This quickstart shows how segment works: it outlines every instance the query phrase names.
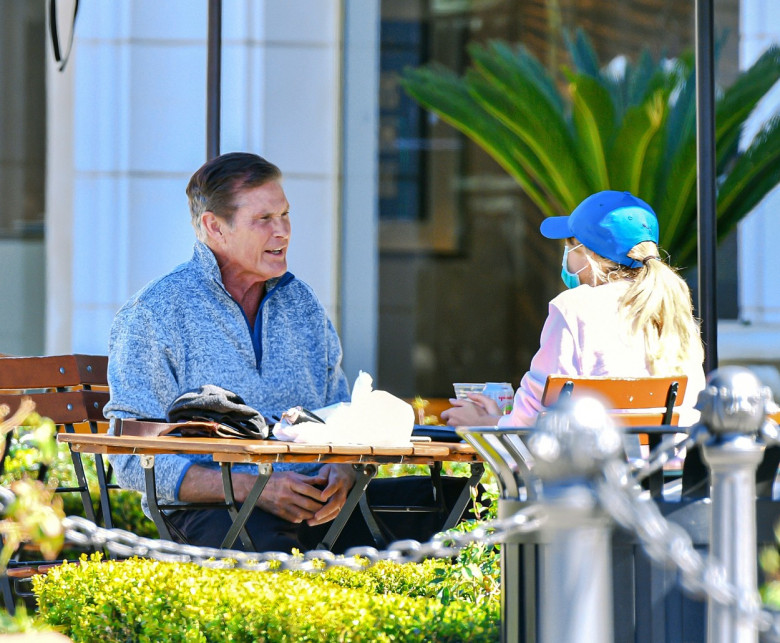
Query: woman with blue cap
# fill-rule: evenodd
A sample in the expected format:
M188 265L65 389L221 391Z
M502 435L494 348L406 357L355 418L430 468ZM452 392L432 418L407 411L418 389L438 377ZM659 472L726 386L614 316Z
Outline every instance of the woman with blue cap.
M541 223L541 234L547 238L565 240L561 276L568 289L551 301L537 352L516 393L512 413L501 417L496 402L482 395L469 393L470 400L452 400L454 407L442 413L442 418L450 425L477 426L531 426L542 408L540 401L547 376L552 374L620 377L685 374L689 378L680 420L681 424L693 423L699 415L693 409L699 391L704 388L703 353L698 325L693 317L690 292L686 283L661 259L657 245L659 236L657 216L649 205L628 192L603 191L588 197L568 216L549 217Z

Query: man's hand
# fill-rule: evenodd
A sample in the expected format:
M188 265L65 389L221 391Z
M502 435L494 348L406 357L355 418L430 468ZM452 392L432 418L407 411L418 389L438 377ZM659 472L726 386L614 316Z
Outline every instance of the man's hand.
M314 526L328 522L335 519L345 503L347 496L355 481L355 472L352 466L348 464L325 464L314 479L318 486L325 485L322 491L321 498L325 503L323 507L316 512L314 516L306 520L308 526Z
M312 520L318 511L324 508L325 499L320 486L320 476L308 476L291 471L273 472L256 504L261 509L294 523Z
M453 407L442 412L441 417L449 426L495 426L500 418L500 414L497 403L493 399L481 394L473 393L468 393L468 399L450 399Z

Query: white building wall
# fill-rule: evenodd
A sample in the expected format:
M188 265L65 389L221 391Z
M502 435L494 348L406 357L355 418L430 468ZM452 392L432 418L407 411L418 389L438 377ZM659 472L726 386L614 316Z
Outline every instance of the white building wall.
M739 298L740 322L722 322L719 326L719 362L767 362L780 364L780 288L777 284L776 275L780 267L777 256L777 240L780 236L780 189L776 189L739 225ZM780 3L775 0L742 0L740 7L740 68L746 69L771 45L780 43ZM762 123L772 116L780 113L780 84L777 84L759 105L759 109L745 131L743 140L750 140ZM772 383L775 387L780 387L780 377Z
M117 309L141 286L190 257L193 241L184 189L191 174L205 161L207 3L184 0L118 0L110 2L81 3L73 51L64 75L50 69L47 219L47 352L106 352L110 323ZM337 0L233 0L223 3L222 127L221 152L243 150L259 153L281 167L291 208L293 232L289 266L295 274L311 284L338 324L339 284L339 179L341 44L341 2Z

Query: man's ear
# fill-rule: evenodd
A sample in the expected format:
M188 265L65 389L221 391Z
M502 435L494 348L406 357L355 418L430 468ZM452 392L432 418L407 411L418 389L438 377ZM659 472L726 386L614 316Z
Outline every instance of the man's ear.
M226 223L211 211L205 211L201 218L201 226L205 233L207 239L219 245L223 240L223 235L222 228Z

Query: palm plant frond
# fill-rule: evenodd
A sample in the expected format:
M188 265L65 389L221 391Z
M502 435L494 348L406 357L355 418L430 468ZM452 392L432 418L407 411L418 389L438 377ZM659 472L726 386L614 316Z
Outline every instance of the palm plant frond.
M720 187L718 203L719 221L725 224L724 228L732 227L749 213L764 198L780 184L780 114L771 119L758 133L745 153L738 158Z
M448 70L434 67L407 70L401 84L413 98L480 145L514 178L542 212L549 216L558 212L552 209L552 195L546 192L536 179L545 180L542 166L533 166L532 159L525 164L515 156L525 148L524 144L510 131L481 109L471 96L462 80ZM446 104L446 109L437 108L442 104Z
M611 147L615 120L614 107L607 89L591 76L569 73L569 90L572 100L572 118L581 145L577 148L580 164L588 174L589 183L592 191L605 190L609 184L609 171L607 150Z
M601 67L591 42L583 30L578 29L573 40L568 31L564 32L564 39L571 59L576 69L581 73L596 78L601 77Z
M562 115L554 109L534 84L518 76L511 87L499 85L492 76L484 76L469 71L466 76L470 94L479 105L520 138L538 160L550 182L550 191L555 194L566 204L588 195L588 188L577 164L574 140ZM544 140L540 139L538 132L546 132Z
M414 99L483 147L519 184L545 216L569 213L587 194L604 189L629 190L650 203L658 212L662 245L679 265L693 265L696 252L696 181L695 80L692 55L689 51L672 61L656 60L645 51L634 64L627 60L619 72L601 65L588 37L579 29L574 37L563 34L572 66L562 68L560 78L549 73L526 48L496 41L468 47L473 64L462 77L436 66L405 70L402 85ZM716 145L718 180L717 234L722 238L780 182L780 125L775 118L750 142L741 141L745 123L763 97L780 78L780 48L772 47L722 93L716 103Z
M695 71L691 65L686 68L685 63L677 62L675 73L678 79L675 85L675 95L670 97L671 104L667 130L667 163L669 163L679 149L683 141L695 140L696 107L695 100Z
M753 65L739 76L732 86L727 89L716 105L716 142L719 153L719 169L723 168L723 163L735 153L744 124L759 102L780 78L780 47L774 46L766 50Z

